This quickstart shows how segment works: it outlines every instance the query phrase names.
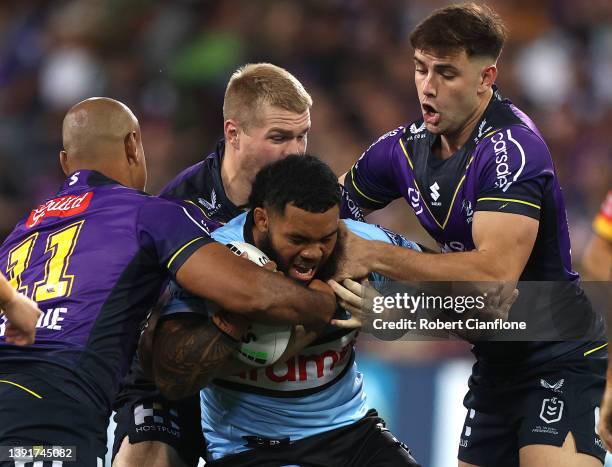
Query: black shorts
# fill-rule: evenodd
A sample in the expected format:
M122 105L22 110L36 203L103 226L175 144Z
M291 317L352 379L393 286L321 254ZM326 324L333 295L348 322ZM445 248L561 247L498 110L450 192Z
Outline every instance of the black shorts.
M36 446L74 447L74 452L64 451L62 455L74 454L74 462L63 461L64 466L84 467L103 466L106 453L106 433L109 415L105 410L93 407L89 402L72 397L47 382L53 378L49 375L45 380L39 376L12 373L0 375L0 441L0 446L17 446L26 448ZM41 465L28 463L24 464L11 461L0 461L0 466ZM52 465L51 461L38 458L46 465ZM54 467L62 464L55 463Z
M274 467L290 465L294 467L407 467L419 467L406 446L395 438L385 427L384 420L380 418L375 410L370 410L363 419L348 426L292 442L273 443L265 439L252 440L260 445L253 449L206 463L207 467Z
M131 444L150 441L158 441L172 446L187 465L196 467L200 457L204 457L205 447L201 425L199 393L182 401L170 401L166 399L154 388L149 391L135 390L129 398L124 392L121 404L115 407L116 413L114 419L117 425L114 433L113 454L113 460L126 436Z
M492 370L481 363L476 362L469 384L470 388L463 403L468 410L460 440L459 459L465 462L481 466L492 466L507 467L519 465L519 448L535 444L562 446L568 433L572 432L578 452L594 456L603 462L606 452L596 430L599 407L605 385L607 347L587 356L580 354L576 357L542 365L538 368L528 369L509 368Z

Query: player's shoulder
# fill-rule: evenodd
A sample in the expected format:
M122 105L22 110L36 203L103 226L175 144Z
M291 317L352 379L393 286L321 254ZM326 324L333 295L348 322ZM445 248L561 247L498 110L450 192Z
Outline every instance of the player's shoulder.
M244 236L244 227L247 219L248 213L244 213L232 219L224 225L215 230L212 234L213 239L221 243L227 243L233 241L245 241Z
M420 251L421 249L416 243L409 240L402 235L376 224L367 223L350 219L344 220L346 227L357 235L367 240L371 240L380 241L393 244L397 246L402 246Z
M178 196L180 197L179 193L181 193L185 191L189 185L197 185L197 180L200 173L206 169L208 157L207 158L199 162L188 167L182 171L169 182L161 191L159 196L165 198L174 198Z
M388 131L379 137L372 143L368 147L364 152L364 154L378 150L382 150L386 152L395 147L399 144L400 139L407 129L406 125L400 125L398 127Z

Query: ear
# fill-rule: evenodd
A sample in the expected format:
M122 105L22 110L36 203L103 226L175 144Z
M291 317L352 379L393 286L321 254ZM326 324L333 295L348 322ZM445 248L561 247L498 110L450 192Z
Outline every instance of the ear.
M487 91L492 87L495 82L497 74L497 69L496 64L486 66L481 73L480 82L478 90L479 93L483 93Z
M128 164L129 165L134 165L139 163L137 138L136 137L136 132L132 131L125 136L124 140L124 144L125 154Z
M238 122L232 119L229 119L224 122L224 135L226 143L232 146L236 150L240 149L239 140L240 127Z
M68 159L68 155L66 151L62 149L59 153L59 159L61 167L65 175L67 176L73 171L70 169L70 165Z
M269 219L268 213L266 209L261 207L256 207L253 211L254 224L256 229L261 233L265 233L268 231Z

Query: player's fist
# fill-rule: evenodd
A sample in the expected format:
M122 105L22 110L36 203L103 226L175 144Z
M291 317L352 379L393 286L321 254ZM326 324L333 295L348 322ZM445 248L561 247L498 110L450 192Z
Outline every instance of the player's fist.
M36 303L27 297L19 293L15 293L11 299L2 303L1 307L7 319L5 331L5 341L8 343L22 346L34 343L35 339L36 325L41 313Z

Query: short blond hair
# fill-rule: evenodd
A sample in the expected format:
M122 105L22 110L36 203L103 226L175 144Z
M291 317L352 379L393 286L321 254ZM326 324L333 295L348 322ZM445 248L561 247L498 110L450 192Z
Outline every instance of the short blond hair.
M301 114L310 109L312 105L312 99L301 83L287 70L269 63L259 63L242 66L233 73L228 83L225 94L223 108L224 120L233 119L245 127L259 124L259 112L263 104L269 104L294 113Z

